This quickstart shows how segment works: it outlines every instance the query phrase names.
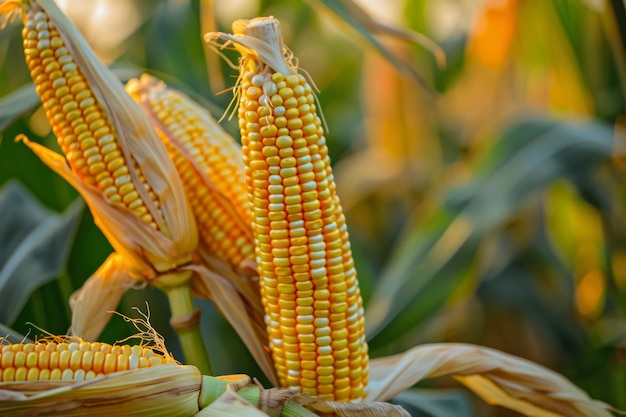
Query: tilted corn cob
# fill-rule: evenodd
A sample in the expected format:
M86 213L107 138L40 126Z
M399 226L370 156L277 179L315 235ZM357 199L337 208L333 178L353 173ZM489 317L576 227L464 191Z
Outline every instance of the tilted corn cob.
M260 18L250 21L237 21L233 26L235 35L217 33L206 35L209 42L219 39L233 43L242 54L241 71L237 89L239 96L239 123L248 190L253 206L252 222L270 345L281 384L290 389L339 401L360 401L366 396L368 379L368 349L365 341L363 307L344 217L336 192L321 120L316 113L316 103L312 87L293 65L291 52L283 45L278 22L272 18Z
M151 279L159 272L170 271L190 261L198 243L196 224L176 170L149 119L126 92L117 78L98 58L77 29L52 0L6 0L0 3L0 27L16 15L22 15L24 51L33 80L64 157L43 146L23 138L24 142L48 165L80 192L92 211L95 221L116 251L124 255L136 274Z
M26 381L63 380L87 380L117 372L166 364L172 364L176 363L173 358L146 347L125 345L112 345L96 342L58 342L47 341L43 342L23 344L15 344L0 346L0 382Z
M254 247L252 234L249 224L251 204L248 199L243 165L240 157L241 148L227 132L222 129L207 111L181 92L168 87L153 77L145 74L139 79L129 80L125 89L142 105L157 127L159 134L176 166L197 221L202 244L212 253L238 267L242 261L254 258Z
M77 189L89 207L95 222L120 257L113 267L101 270L111 274L150 284L164 291L168 296L175 325L187 360L209 374L210 366L201 338L191 292L192 270L186 269L199 245L195 219L175 167L151 123L138 104L127 94L119 80L98 58L77 29L52 0L8 0L0 3L0 25L19 13L23 21L24 52L38 93L65 157L24 137L24 142L40 159ZM85 285L73 306L73 329L85 329L96 312L89 303L97 304L104 297L119 297L121 292L97 293L98 285ZM89 281L107 281L108 275L95 274ZM99 297L98 302L92 302L94 297Z
M7 9L21 7L24 27L22 31L25 57L38 93L59 145L73 171L86 182L98 188L110 202L121 204L138 216L155 230L159 228L155 220L155 214L159 213L159 201L143 175L139 166L120 145L118 132L100 94L92 89L85 73L77 62L76 51L72 49L40 2L27 0L15 1L11 0L2 5ZM140 183L144 187L135 187Z

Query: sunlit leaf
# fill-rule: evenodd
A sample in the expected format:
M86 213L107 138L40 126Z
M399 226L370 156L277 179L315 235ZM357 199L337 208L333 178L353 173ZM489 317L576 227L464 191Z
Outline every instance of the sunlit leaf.
M50 211L40 205L22 186L15 182L9 182L0 193L0 235L2 239L0 249L0 322L11 324L19 313L32 291L44 284L56 278L63 269L69 252L83 207L82 200L77 200L61 215Z
M436 218L426 222L428 229L409 228L395 249L387 267L383 271L367 311L368 335L372 337L384 330L387 338L392 338L413 327L431 313L439 308L456 288L455 282L461 279L463 271L467 271L474 259L472 255L479 247L482 237L520 210L529 198L544 191L554 180L565 178L575 182L590 175L598 164L609 157L613 142L613 133L611 127L598 123L566 123L532 118L512 126L489 152L474 180L461 189L449 191Z

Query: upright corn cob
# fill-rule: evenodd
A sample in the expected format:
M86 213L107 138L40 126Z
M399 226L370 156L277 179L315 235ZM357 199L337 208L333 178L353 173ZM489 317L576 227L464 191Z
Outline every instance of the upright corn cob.
M217 123L207 111L181 92L167 87L164 83L148 75L144 74L140 79L129 80L125 88L136 101L140 103L155 123L160 136L175 164L192 207L198 224L201 241L209 251L237 267L242 261L254 258L254 247L252 234L249 224L251 204L248 199L243 165L240 157L241 147Z
M58 380L87 380L117 372L166 364L172 364L176 363L173 358L145 347L125 345L112 345L96 342L55 342L47 341L42 342L23 344L15 344L0 346L0 382Z
M281 384L294 390L339 401L361 401L367 393L368 373L368 352L364 331L363 307L351 253L345 221L336 192L321 120L316 113L315 97L309 84L292 63L292 55L283 44L277 20L271 18L261 18L250 21L238 21L233 25L235 34L208 34L208 41L219 39L233 43L242 54L241 71L237 91L240 96L238 113L248 191L253 206L252 222L270 345Z
M83 180L96 187L112 202L121 204L152 226L156 231L155 215L159 209L159 201L144 177L138 165L121 147L115 126L103 103L103 97L91 88L86 76L77 63L75 53L64 38L39 2L23 0L6 3L20 3L22 10L24 52L29 69L58 143L71 167ZM143 189L135 187L139 183L143 184Z

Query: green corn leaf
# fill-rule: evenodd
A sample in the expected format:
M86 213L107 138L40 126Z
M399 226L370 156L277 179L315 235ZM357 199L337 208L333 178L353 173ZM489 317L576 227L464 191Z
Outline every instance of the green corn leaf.
M12 324L33 290L57 277L64 268L84 205L81 200L77 200L62 214L57 214L41 206L27 190L17 182L8 182L0 192L0 234L3 238L0 250L0 322Z
M11 343L28 343L32 342L32 340L24 336L10 328L10 327L0 323L0 341L3 340L7 341Z
M35 107L40 104L39 98L36 93L34 84L30 83L1 98L0 99L0 132L2 132L18 118Z

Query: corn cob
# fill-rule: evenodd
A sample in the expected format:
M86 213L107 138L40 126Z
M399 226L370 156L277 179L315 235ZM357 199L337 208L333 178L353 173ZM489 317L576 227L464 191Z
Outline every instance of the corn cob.
M21 381L66 380L87 380L117 372L172 363L176 363L170 356L159 353L150 348L126 345L111 345L104 343L82 342L43 342L23 344L15 344L0 346L0 381L5 382Z
M135 79L128 82L125 89L141 104L155 123L158 132L177 168L198 224L201 241L210 252L236 266L243 261L254 257L254 247L252 233L249 226L250 208L245 181L244 170L240 155L240 146L217 123L208 112L181 92L167 87L164 83L144 74L139 80Z
M77 63L76 51L70 47L45 9L36 1L23 0L10 2L21 5L24 28L22 32L25 57L48 119L61 149L73 171L86 182L98 188L110 202L123 205L157 231L158 227L152 211L159 211L159 201L144 177L137 163L122 149L115 126L101 96L90 87L87 77ZM144 191L134 185L140 183L144 186Z
M367 393L368 373L368 349L365 341L363 308L344 218L336 191L322 125L312 87L292 63L293 56L283 44L277 21L272 18L260 18L249 21L237 21L233 26L235 35L209 34L208 41L219 39L233 43L242 54L241 70L236 92L240 95L238 115L248 192L253 205L252 223L270 346L281 385L294 390L338 401L361 401Z

